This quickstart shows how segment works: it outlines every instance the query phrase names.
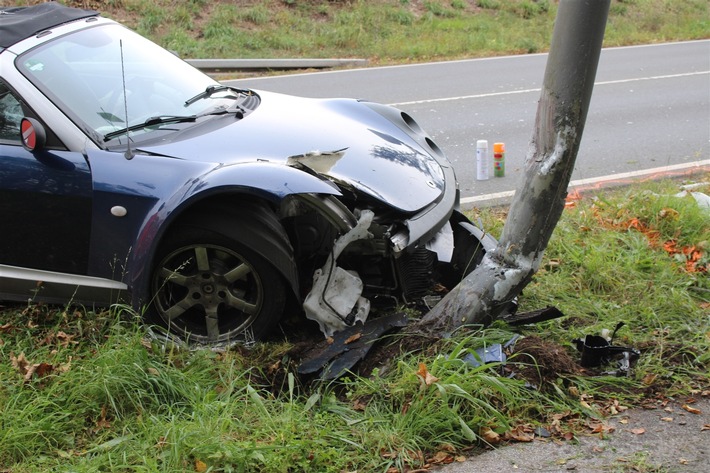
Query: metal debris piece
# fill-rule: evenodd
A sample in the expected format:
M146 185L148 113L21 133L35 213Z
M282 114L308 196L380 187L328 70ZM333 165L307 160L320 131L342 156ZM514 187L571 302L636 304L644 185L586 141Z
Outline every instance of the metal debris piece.
M299 374L312 374L321 371L320 379L328 380L337 379L364 357L380 337L393 329L406 326L408 322L406 314L400 313L368 320L365 324L359 322L333 335L332 341L323 341L307 353L298 368Z
M517 334L504 344L494 344L483 347L476 350L472 353L469 353L463 357L463 361L475 367L481 366L482 364L493 363L504 363L507 361L506 350L513 346L520 337L521 336Z

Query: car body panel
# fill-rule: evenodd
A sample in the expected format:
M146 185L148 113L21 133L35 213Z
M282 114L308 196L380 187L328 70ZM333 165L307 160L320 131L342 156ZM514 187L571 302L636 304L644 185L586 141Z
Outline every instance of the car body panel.
M0 262L16 266L80 274L85 273L88 265L88 249L91 218L92 184L89 167L81 154L65 151L44 150L32 154L19 145L0 144L0 154L2 161L0 168L0 214L5 222L21 222L21 225L10 225L0 232Z
M443 173L438 162L407 134L390 121L358 101L345 99L315 100L257 91L262 100L259 108L241 120L188 140L181 140L180 133L170 136L171 142L162 145L140 146L141 150L157 154L210 162L263 161L286 164L288 157L309 153L343 150L342 157L327 171L327 176L338 182L351 186L405 212L417 212L441 196L444 185Z

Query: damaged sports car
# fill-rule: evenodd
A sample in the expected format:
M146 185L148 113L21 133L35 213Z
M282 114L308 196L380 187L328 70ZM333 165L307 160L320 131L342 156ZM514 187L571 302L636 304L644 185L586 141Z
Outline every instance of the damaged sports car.
M458 187L452 167L430 136L408 114L386 105L351 99L309 99L222 85L162 48L96 12L49 3L28 7L0 8L0 218L0 299L95 305L128 303L149 321L194 344L226 345L246 339L260 339L277 327L284 312L298 312L317 322L326 336L364 320L380 305L418 301L439 284L452 287L481 260L484 251L496 243L458 212Z

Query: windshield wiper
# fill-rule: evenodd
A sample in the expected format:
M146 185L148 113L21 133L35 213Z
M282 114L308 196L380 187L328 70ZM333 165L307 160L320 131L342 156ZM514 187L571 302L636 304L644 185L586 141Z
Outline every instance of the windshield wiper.
M137 130L152 126L170 123L193 122L197 120L198 116L196 115L176 116L169 115L165 116L157 116L149 118L142 123L137 124L110 132L104 135L103 141L108 141L117 136L124 134L128 132Z
M184 106L186 107L200 100L211 97L215 93L227 90L235 92L239 94L243 94L248 95L252 93L247 90L240 89L229 86L223 85L210 85L204 91L185 101Z

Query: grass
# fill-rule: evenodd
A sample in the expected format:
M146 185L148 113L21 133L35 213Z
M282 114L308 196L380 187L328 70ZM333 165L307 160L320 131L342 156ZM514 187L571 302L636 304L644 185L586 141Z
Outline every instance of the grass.
M548 50L557 4L554 0L283 0L216 2L189 0L175 2L168 0L64 0L69 4L97 9L107 16L118 20L185 58L234 58L349 57L366 58L374 65L540 52ZM604 46L614 46L707 38L710 25L709 4L703 0L612 0Z
M178 350L148 339L134 316L117 308L104 312L30 304L4 308L0 334L0 466L14 473L49 471L93 472L98 471L260 471L283 472L398 471L457 458L467 447L530 437L535 426L543 426L562 441L585 432L613 411L673 395L682 399L710 393L710 284L707 276L710 233L707 215L691 197L677 197L678 181L662 181L586 195L580 200L571 199L550 243L543 266L521 298L521 311L555 305L566 317L514 330L500 321L485 329L473 327L424 351L401 351L387 368L366 376L353 375L332 383L309 382L296 377L288 343L264 343L223 353ZM615 327L619 321L627 324L618 331L616 343L641 349L641 356L629 377L605 376L593 371L565 370L555 363L561 358L579 359L571 340ZM509 340L516 333L523 336L516 346L535 339L544 351L519 348L504 366L491 364L475 367L461 360L476 348ZM475 214L493 234L499 234L505 210L484 208ZM703 176L698 191L710 193L710 176ZM544 350L555 352L552 362Z

